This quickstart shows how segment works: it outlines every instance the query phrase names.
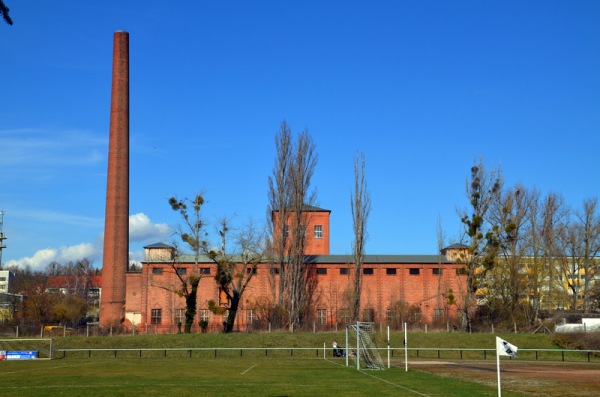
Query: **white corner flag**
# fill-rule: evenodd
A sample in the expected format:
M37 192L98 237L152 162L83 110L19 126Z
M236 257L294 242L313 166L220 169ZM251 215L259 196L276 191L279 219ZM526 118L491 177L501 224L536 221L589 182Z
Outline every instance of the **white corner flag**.
M501 391L500 368L500 355L504 356L517 357L517 353L518 349L517 347L498 337L496 337L497 366L498 391L498 397L501 397Z
M518 348L517 347L498 337L496 337L496 346L497 354L500 355L505 356L516 357L517 355Z

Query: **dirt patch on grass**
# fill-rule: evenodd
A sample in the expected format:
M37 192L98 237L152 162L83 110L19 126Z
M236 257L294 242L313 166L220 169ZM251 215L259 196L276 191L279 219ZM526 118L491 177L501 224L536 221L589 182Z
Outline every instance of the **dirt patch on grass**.
M600 363L545 363L502 359L500 364L501 374L502 390L508 390L526 393L531 396L571 396L575 397L600 395ZM484 384L497 387L497 375L496 360L487 362L477 361L455 361L449 362L415 361L409 364L409 369L420 370L439 375L456 378L458 377Z

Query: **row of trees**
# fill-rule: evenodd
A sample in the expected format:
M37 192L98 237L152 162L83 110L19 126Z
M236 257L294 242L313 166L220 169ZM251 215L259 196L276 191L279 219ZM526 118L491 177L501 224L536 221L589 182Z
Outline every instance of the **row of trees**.
M462 320L462 326L466 327L476 318L503 318L507 320L535 324L543 311L560 308L579 309L586 313L598 308L598 289L600 283L593 284L600 274L600 262L597 257L600 251L600 217L597 197L586 199L580 209L570 208L559 193L549 193L545 196L535 189L529 189L521 184L506 186L500 170L486 170L481 158L472 168L466 187L466 194L469 200L469 209L459 211L464 228L463 244L467 247L465 254L459 260L466 265L467 279Z
M269 193L268 218L269 233L271 245L267 257L275 271L271 271L272 299L267 311L270 315L269 322L283 327L287 326L292 333L296 327L312 323L313 309L316 287L315 273L305 259L305 240L307 233L306 227L310 222L311 210L316 202L316 191L311 189L311 181L318 159L312 139L305 129L294 140L289 126L284 120L275 139L276 147L276 156L272 174L268 179ZM353 254L355 266L355 276L348 296L351 309L351 321L357 321L360 313L360 302L365 244L367 237L367 223L370 211L370 197L367 189L364 154L355 156L354 167L354 188L350 198L350 204L353 221Z
M232 233L229 219L222 219L218 224L220 247L209 244L204 222L201 216L201 210L204 200L201 194L192 199L172 197L169 201L171 208L180 214L183 221L177 232L180 239L194 253L196 264L192 275L181 275L175 269L181 255L177 247L172 265L181 285L173 291L186 299L186 315L185 332L190 332L196 313L196 298L200 277L198 262L200 255L206 255L217 264L216 282L228 301L228 316L225 324L225 333L233 330L236 314L244 292L254 273L258 263L269 263L273 269L270 273L271 295L267 304L268 322L277 327L286 327L291 331L311 322L313 314L312 306L316 284L314 273L305 261L306 228L316 199L316 191L311 188L311 182L318 160L314 142L306 129L294 137L287 122L283 121L275 137L276 155L272 174L268 179L269 196L267 230L262 229L251 223ZM354 225L354 255L357 268L352 295L352 318L356 320L359 315L361 282L367 221L370 210L370 199L366 188L365 159L362 155L355 158L355 188L350 200ZM225 309L210 301L209 308L217 314ZM230 248L229 239L234 242Z
M98 273L92 268L90 260L84 259L73 262L62 263L52 262L44 270L38 271L32 270L28 267L22 268L16 266L8 268L15 276L9 287L10 310L12 311L12 320L8 322L13 325L19 325L26 330L30 328L35 332L39 331L39 326L43 324L60 324L68 326L76 326L85 321L91 319L98 308L98 301L89 293L92 286L92 277ZM62 276L60 289L53 287L49 282L51 276Z

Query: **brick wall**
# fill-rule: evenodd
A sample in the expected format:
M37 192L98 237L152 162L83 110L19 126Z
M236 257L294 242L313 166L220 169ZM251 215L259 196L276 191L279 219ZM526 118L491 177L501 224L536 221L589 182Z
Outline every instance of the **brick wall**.
M447 296L451 289L458 300L465 277L457 275L455 270L459 265L451 263L398 263L365 263L366 274L363 274L363 283L361 299L361 320L369 320L363 317L371 311L376 322L400 324L405 321L410 323L425 324L434 324L436 309L445 316L439 320L447 321L456 315L456 307L447 305ZM127 279L127 312L141 311L141 325L152 324L152 309L161 310L160 325L156 328L161 332L172 332L177 322L177 311L186 309L184 299L173 292L181 287L171 263L142 263L142 273L129 273ZM312 322L322 327L332 327L343 322L343 312L348 306L346 291L353 286L354 272L350 265L335 263L320 263L312 266L317 282ZM250 310L254 310L254 321L260 321L260 302L273 300L272 286L279 276L272 274L270 265L261 264L246 290L236 318L236 329L246 330ZM208 309L208 300L219 302L219 290L214 279L216 264L206 262L200 264L200 268L209 269L199 284L198 305L199 312ZM210 330L221 330L223 316L209 313ZM194 263L177 264L188 274L193 271ZM198 324L198 317L193 324ZM325 324L318 324L325 319ZM392 310L393 316L387 310Z

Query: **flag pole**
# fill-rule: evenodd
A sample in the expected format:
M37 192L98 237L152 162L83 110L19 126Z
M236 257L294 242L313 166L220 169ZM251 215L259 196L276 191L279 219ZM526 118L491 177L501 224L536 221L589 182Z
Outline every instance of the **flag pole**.
M498 349L498 345L496 345L496 349L497 367L497 373L498 393L498 397L501 397L501 386L500 367L500 354Z
M404 341L405 359L405 372L408 372L408 352L407 329L407 325L405 321L404 326Z
M388 369L392 368L391 367L390 360L390 351L391 353L390 346L390 327L388 324L387 329L387 352L388 358Z
M512 357L517 357L518 347L509 343L506 341L496 336L496 345L497 367L498 389L498 397L501 397L501 389L500 368L500 355Z

